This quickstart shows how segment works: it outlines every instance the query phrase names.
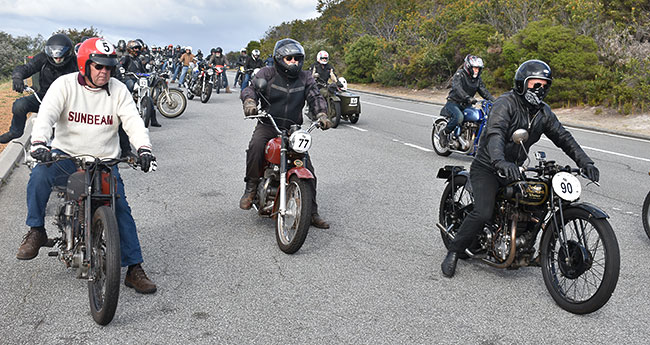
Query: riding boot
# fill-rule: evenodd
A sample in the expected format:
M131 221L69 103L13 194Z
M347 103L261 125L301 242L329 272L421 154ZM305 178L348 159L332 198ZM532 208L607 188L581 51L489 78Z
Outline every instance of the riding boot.
M246 184L245 191L242 197L241 197L239 206L241 209L248 210L252 207L252 204L257 192L258 180L254 180L256 181L247 181Z
M229 87L230 86L226 86L225 91L225 93L232 93L232 92Z
M439 142L440 146L444 148L448 146L449 142L449 136L450 132L445 128L447 127L444 127L440 130L439 135Z
M458 253L453 251L449 251L446 256L441 265L441 267L443 275L450 278L454 276L456 268L458 257Z
M156 113L155 109L152 113L152 117L151 120L150 125L154 127L161 127L161 125L157 120Z

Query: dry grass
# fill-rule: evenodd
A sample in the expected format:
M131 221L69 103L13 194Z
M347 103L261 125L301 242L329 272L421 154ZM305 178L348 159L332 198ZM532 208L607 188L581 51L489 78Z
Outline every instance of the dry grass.
M24 96L12 90L12 81L7 81L0 84L0 134L4 133L9 130L11 124L12 114L12 106L14 101L19 98ZM6 146L6 144L0 144L0 153Z

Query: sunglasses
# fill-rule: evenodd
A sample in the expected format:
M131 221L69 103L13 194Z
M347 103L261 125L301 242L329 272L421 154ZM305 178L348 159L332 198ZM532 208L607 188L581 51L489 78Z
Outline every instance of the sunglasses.
M288 56L284 57L284 60L287 61L300 61L301 59L301 57L295 56Z
M542 87L545 89L548 89L550 85L547 83L548 84L543 84L538 82L534 84L533 85L533 89L538 89Z
M108 66L99 64L94 64L92 65L96 70L100 71L104 69L111 70L112 66Z

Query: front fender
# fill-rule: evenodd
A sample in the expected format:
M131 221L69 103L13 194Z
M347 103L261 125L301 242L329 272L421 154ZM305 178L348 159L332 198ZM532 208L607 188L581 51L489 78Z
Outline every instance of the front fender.
M583 202L575 202L577 203L572 203L563 209L565 211L572 208L578 208L583 210L587 212L592 216L597 219L605 219L609 218L609 215L604 211L597 206L589 203Z
M292 175L297 174L298 178L305 179L314 179L314 177L311 171L310 171L305 167L295 167L290 169L287 173L287 181L289 180Z

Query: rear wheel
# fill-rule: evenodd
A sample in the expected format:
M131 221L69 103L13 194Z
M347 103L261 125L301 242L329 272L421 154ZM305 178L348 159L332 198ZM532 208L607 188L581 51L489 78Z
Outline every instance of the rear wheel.
M337 128L340 122L341 116L340 104L341 103L332 101L329 103L328 112L328 116L330 120L332 123L332 128Z
M292 254L298 251L305 241L311 222L311 218L312 200L314 192L312 186L309 180L299 178L295 174L289 179L286 191L286 211L284 216L276 214L276 238L278 245L282 251L288 254Z
M358 122L359 118L359 114L358 113L356 114L349 115L349 119L350 123L355 124Z
M467 176L458 175L453 178L453 182L447 183L442 195L439 208L439 222L447 231L451 236L455 236L460 226L465 218L473 209L473 196L467 185ZM441 230L441 237L446 248L449 249L452 239L445 232ZM459 257L464 259L468 257L466 253L459 253Z
M169 89L167 94L164 92L159 96L157 105L159 110L162 115L167 118L173 118L178 117L182 115L187 105L187 98L183 95L182 91L175 89Z
M441 156L448 156L452 153L448 147L443 147L440 143L439 138L439 134L442 129L446 127L447 123L447 119L437 119L434 123L431 135L432 141L432 145L436 153Z
M101 206L95 212L92 220L91 237L92 243L90 263L90 271L93 280L88 282L88 287L91 313L95 321L101 325L105 325L111 322L114 316L118 302L119 296L120 274L120 243L119 232L116 218L110 207L106 206Z
M594 218L589 212L578 208L564 210L563 215L565 223L564 231L567 235L565 246L558 235L559 231L553 225L546 229L541 240L541 259L542 271L545 284L554 300L561 308L576 314L585 314L593 312L601 308L610 298L616 287L619 275L620 265L620 256L618 243L610 223L605 219Z
M650 203L650 191L646 196L643 204L642 211L642 220L645 232L650 239L650 217L649 213Z

